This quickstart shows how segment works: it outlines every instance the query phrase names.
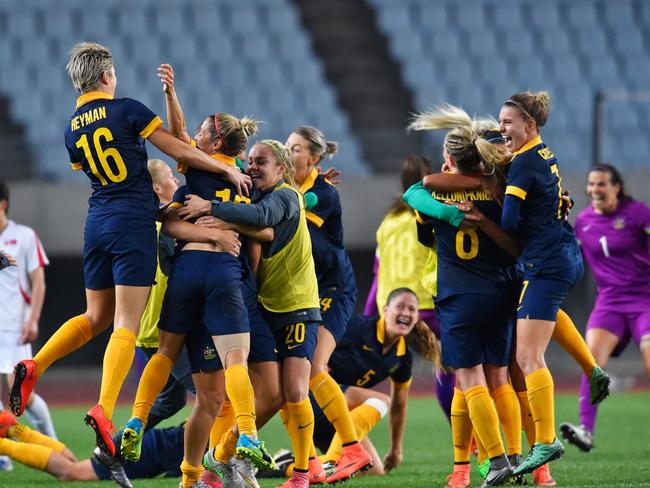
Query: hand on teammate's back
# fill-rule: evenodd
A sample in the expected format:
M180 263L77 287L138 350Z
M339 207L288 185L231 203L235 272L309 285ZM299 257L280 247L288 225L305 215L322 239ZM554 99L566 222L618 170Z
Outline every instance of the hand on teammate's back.
M317 166L317 171L325 177L328 181L334 185L338 185L341 183L341 179L339 179L342 173L341 171L336 169L335 167L331 167L324 171L323 172L321 166Z
M223 249L223 251L228 253L235 257L239 257L241 246L241 242L238 237L240 236L237 232L230 230L215 230L216 234L215 239L216 243Z
M184 206L176 211L179 217L184 220L188 220L195 219L202 216L209 215L211 211L211 202L203 199L195 195L187 195Z

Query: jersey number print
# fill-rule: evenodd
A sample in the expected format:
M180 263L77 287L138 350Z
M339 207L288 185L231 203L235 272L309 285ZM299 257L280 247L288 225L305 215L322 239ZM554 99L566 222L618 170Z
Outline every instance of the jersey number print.
M127 176L127 171L126 166L122 157L116 148L103 149L101 145L102 137L106 143L113 141L113 136L109 128L103 127L95 130L92 137L94 150L100 162L103 173L99 171L90 148L87 134L83 134L76 142L76 147L82 149L89 164L92 172L99 180L104 187L108 184L107 177L111 182L118 183L124 180ZM108 160L110 157L113 161L118 173L113 172Z

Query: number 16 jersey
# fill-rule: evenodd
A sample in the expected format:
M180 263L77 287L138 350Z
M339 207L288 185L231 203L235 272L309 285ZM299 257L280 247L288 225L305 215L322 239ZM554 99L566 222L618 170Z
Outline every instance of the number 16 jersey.
M116 99L102 92L87 92L77 99L76 108L65 131L65 142L73 170L83 170L90 179L93 192L89 202L89 219L108 217L118 226L125 222L132 222L140 217L152 223L158 206L158 200L152 188L152 181L147 168L147 154L144 140L162 125L162 120L142 103L128 98Z

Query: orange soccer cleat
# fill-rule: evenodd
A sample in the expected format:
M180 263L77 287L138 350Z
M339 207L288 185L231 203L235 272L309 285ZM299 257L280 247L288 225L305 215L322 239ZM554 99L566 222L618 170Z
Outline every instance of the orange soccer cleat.
M2 410L0 413L0 438L5 438L9 436L9 429L18 423L17 419L15 417L12 413L7 410Z
M103 409L101 405L97 405L88 411L85 417L85 423L93 428L96 434L96 445L101 449L108 453L112 456L116 456L116 451L112 436L115 429L111 420L107 419L104 415Z
M318 457L314 457L309 459L308 472L310 485L319 485L325 482L327 477L322 465Z
M309 488L309 477L308 473L300 472L296 472L294 469L292 476L284 483L278 486L277 488Z
M344 446L341 457L336 461L334 473L329 476L326 481L330 484L346 481L359 472L369 470L373 465L372 458L370 455L360 443L357 442L351 445Z
M555 480L551 476L549 464L547 463L532 472L533 474L533 483L537 486L556 486L557 484Z
M470 485L470 464L455 464L453 472L446 478L447 483L444 488L468 488Z
M33 360L22 360L15 365L14 372L15 379L10 391L10 397L9 402L11 410L15 416L20 416L24 411L28 400L36 384L35 363Z

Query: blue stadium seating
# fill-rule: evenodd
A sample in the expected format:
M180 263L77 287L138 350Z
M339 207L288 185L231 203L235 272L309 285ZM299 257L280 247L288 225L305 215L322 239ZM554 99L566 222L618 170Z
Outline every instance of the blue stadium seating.
M404 82L413 91L418 111L441 102L456 102L471 112L496 115L505 98L516 91L547 89L551 95L553 108L547 126L542 131L545 139L562 160L563 166L586 167L590 154L593 104L596 92L625 89L650 93L650 2L634 0L466 0L461 2L454 0L368 0L378 11L378 26L388 38L391 52L401 66ZM618 153L611 151L611 138L617 137L616 146L627 140L636 143L626 146L623 164L648 164L648 134L650 130L650 101L631 104L635 114L627 117L620 112L607 120L606 158L619 163ZM415 40L413 49L408 48L409 40Z

